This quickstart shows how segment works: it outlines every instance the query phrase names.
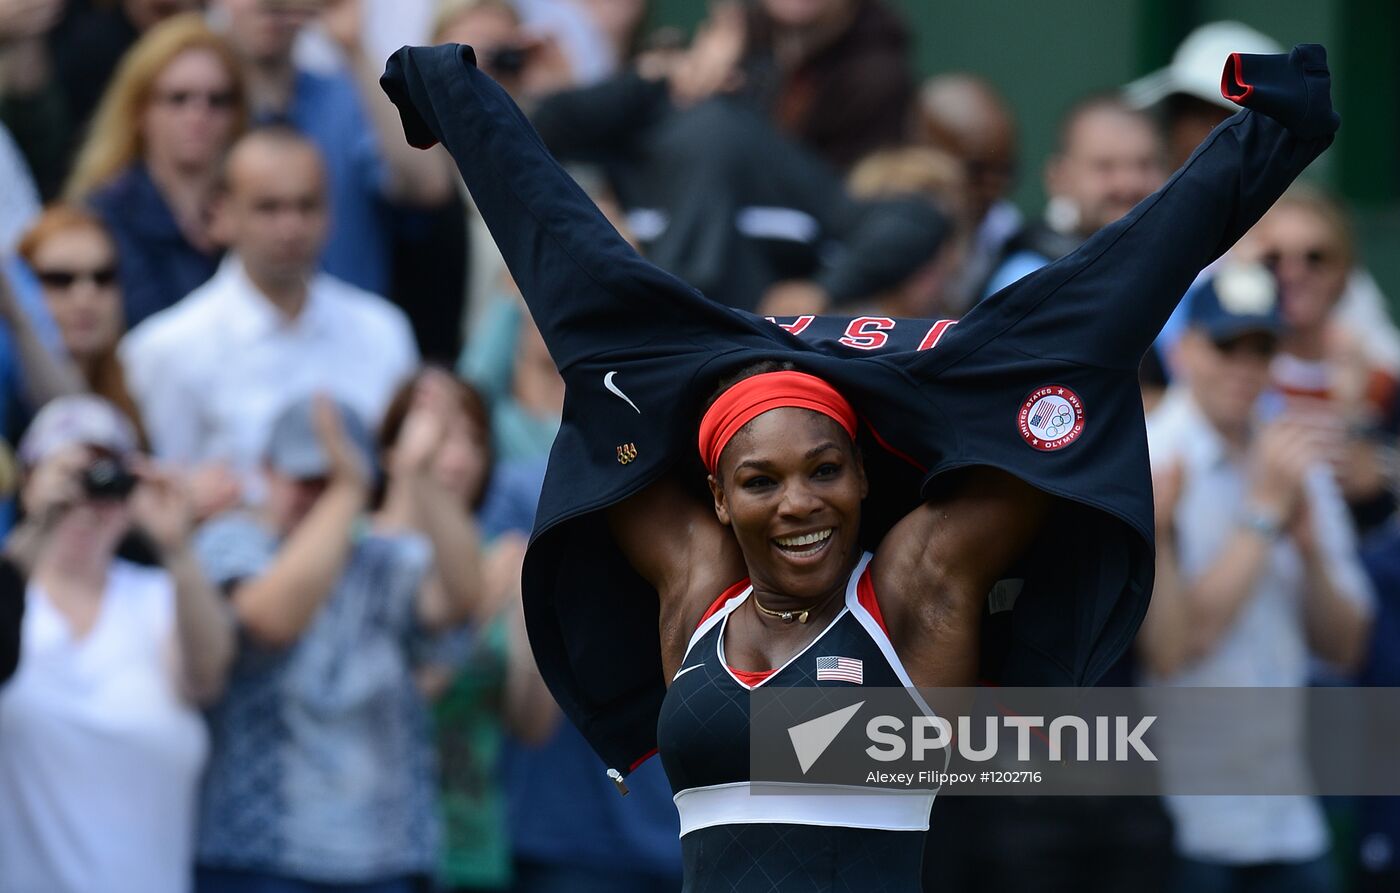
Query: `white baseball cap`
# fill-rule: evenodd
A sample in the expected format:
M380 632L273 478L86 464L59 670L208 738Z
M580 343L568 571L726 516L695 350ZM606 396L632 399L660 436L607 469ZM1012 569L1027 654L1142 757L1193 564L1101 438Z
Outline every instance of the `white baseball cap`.
M112 404L103 398L90 394L75 394L55 398L44 405L32 421L19 443L18 454L22 464L31 468L63 449L76 445L96 447L123 457L139 450L135 426Z
M1232 111L1239 107L1223 97L1220 86L1222 72L1226 59L1233 53L1258 54L1273 54L1282 52L1283 48L1271 38L1239 22L1221 21L1200 26L1185 38L1176 50L1170 65L1126 85L1123 92L1127 104L1138 109L1147 109L1173 94L1185 94Z

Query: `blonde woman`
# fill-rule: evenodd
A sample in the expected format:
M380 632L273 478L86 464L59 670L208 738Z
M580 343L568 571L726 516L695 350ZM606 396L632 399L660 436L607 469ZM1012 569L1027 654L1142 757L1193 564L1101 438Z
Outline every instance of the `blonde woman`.
M217 267L220 251L210 233L208 212L224 154L245 128L247 111L240 69L230 48L195 13L173 17L150 30L125 56L103 98L66 189L68 198L91 205L111 230L118 247L121 284L127 321L131 325L174 303L209 278Z

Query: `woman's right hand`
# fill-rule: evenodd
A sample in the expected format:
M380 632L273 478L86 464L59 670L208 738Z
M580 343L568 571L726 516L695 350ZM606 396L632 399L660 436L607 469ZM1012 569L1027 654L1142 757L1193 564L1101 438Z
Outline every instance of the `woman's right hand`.
M20 495L27 518L46 521L52 520L81 501L84 497L80 474L92 459L89 450L82 446L73 446L57 452L43 461L31 471Z
M42 462L30 472L20 494L25 513L23 521L12 529L4 545L4 553L27 573L31 571L48 541L49 535L60 518L85 498L80 475L91 459L89 451L83 446L74 446L58 452Z

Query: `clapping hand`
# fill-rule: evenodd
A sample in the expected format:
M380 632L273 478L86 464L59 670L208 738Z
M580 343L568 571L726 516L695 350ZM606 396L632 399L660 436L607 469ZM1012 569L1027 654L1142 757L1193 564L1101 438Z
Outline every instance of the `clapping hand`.
M1341 447L1341 431L1334 426L1323 424L1306 415L1288 414L1266 427L1255 442L1250 459L1251 483L1250 494L1256 506L1275 515L1280 523L1286 524L1292 521L1302 502L1306 475L1311 468L1333 462Z
M331 484L340 484L367 491L370 481L370 469L363 453L345 432L338 408L334 401L322 395L315 398L314 419L316 432L329 463L329 476Z

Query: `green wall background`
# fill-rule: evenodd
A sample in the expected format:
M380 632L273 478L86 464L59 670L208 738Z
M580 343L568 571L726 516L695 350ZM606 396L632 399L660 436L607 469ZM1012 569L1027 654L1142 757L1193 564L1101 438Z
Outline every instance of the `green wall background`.
M1006 95L1021 122L1020 169L1015 199L1029 213L1038 213L1044 199L1040 170L1052 149L1056 123L1063 110L1086 93L1118 86L1167 63L1179 39L1200 23L1222 19L1238 20L1268 34L1284 46L1312 41L1326 45L1334 78L1334 99L1345 120L1336 144L1309 173L1346 197L1355 212L1364 255L1396 309L1400 302L1400 92L1400 0L979 0L886 0L904 14L916 38L916 62L922 75L958 70L973 71L989 79ZM654 0L653 21L690 30L705 14L704 0Z

